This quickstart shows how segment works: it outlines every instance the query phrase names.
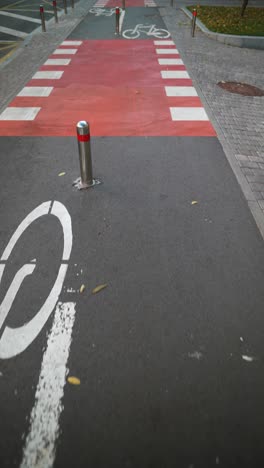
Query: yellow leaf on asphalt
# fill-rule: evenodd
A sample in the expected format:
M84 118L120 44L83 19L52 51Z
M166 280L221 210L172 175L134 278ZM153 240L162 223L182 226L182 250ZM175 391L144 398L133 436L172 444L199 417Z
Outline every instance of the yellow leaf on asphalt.
M85 286L83 283L80 288L80 293L83 293L84 289L85 291Z
M62 172L58 174L59 177L63 176L67 173L66 172Z
M73 385L80 385L80 379L76 377L72 376L71 376L67 378L68 382Z
M198 201L195 201L195 200L191 202L191 206L192 205L198 204Z
M103 285L99 285L92 290L92 294L95 294L99 292L107 287L107 284L101 284Z

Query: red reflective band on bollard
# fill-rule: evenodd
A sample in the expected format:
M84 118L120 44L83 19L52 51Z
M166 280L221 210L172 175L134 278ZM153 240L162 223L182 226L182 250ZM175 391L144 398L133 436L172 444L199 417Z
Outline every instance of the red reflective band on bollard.
M86 134L88 135L77 135L78 141L85 142L90 141L90 134Z
M195 9L193 12L193 16L197 17L195 16L197 16L197 11Z
M53 0L53 6L56 6L56 0Z
M120 10L117 6L116 11L116 15L119 15L120 14Z
M40 13L43 13L44 11L44 7L42 5L40 8Z

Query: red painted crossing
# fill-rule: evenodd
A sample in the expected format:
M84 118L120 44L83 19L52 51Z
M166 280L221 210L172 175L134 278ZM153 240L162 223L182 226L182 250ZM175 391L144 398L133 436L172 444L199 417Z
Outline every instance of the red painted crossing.
M172 120L170 108L203 108L199 96L187 96L166 97L165 86L191 87L192 83L190 78L163 79L161 75L161 70L185 71L184 65L159 65L159 58L179 58L178 54L158 55L156 49L163 48L150 40L106 40L94 41L90 40L82 42L75 55L68 55L66 50L74 46L63 45L59 48L65 50L65 54L53 55L49 58L71 58L71 63L66 66L42 66L40 71L64 71L61 79L33 79L26 85L32 87L36 86L41 87L54 86L53 92L47 97L16 97L8 107L37 107L41 108L33 121L8 121L0 120L0 135L65 136L75 136L75 126L78 120L87 120L90 124L92 136L215 136L215 132L209 120ZM163 45L166 50L175 50L175 46Z

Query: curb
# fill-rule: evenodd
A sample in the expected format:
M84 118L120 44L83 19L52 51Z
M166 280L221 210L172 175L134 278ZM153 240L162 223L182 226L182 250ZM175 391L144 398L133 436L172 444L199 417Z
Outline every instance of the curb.
M252 36L239 36L227 34L217 33L210 31L197 17L196 24L204 34L208 36L211 39L216 40L222 43L237 47L243 48L247 48L264 50L264 37ZM185 6L180 9L192 20L192 14Z

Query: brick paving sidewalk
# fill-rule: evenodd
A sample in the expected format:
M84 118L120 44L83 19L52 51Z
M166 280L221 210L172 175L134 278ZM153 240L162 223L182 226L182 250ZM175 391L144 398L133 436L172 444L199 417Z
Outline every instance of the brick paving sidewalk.
M220 81L237 81L247 83L264 89L263 71L264 67L264 52L260 50L246 49L226 45L210 39L197 29L196 36L192 38L190 32L190 20L179 8L161 7L160 11L167 28L171 33L173 39L196 86L200 92L200 96L214 125L223 148L241 187L263 235L264 235L264 159L264 97L247 97L227 92L216 85Z

